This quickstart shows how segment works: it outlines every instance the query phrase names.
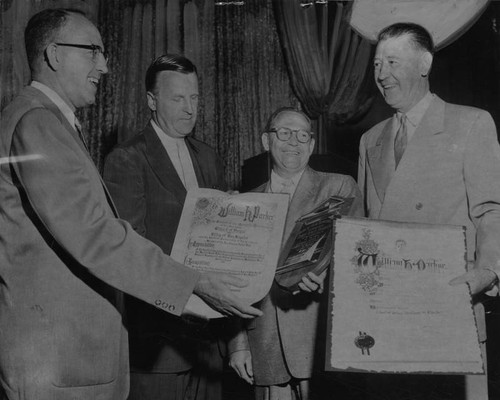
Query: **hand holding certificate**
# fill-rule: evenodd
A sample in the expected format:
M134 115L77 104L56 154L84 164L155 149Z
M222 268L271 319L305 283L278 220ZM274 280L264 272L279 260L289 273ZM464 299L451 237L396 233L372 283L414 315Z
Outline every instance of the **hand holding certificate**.
M269 290L273 280L280 249L288 204L288 195L263 193L247 193L234 195L210 189L198 189L188 192L172 251L172 258L187 266L203 272L213 272L241 277L249 281L246 287L234 287L235 294L247 304L252 304L262 299ZM192 295L185 308L185 312L208 318L222 317L222 315L209 307L198 296Z
M401 223L351 218L343 218L335 221L335 239L333 259L334 273L331 279L331 297L329 307L329 338L326 369L357 370L373 372L441 373L471 374L484 372L477 331L469 290L466 286L451 286L447 283L466 269L465 231L463 227Z

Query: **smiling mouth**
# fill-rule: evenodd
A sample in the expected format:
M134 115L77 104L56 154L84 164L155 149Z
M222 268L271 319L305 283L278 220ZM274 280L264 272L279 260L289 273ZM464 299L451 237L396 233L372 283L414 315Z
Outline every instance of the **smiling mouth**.
M89 78L89 80L91 83L92 84L97 88L99 81L98 79L94 78Z
M381 84L381 86L383 89L384 90L389 90L394 88L397 86L394 84Z

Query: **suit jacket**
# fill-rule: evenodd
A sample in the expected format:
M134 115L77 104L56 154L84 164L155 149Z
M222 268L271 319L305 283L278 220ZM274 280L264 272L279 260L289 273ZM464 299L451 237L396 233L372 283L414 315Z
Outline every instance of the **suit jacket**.
M149 122L144 130L138 135L116 147L107 157L104 170L104 179L121 217L130 222L137 232L158 245L166 254L170 254L175 237L187 192L158 136ZM180 372L191 368L196 354L196 344L192 342L194 328L177 317L164 314L135 299L127 299L127 315L130 327L131 370L145 372ZM188 136L186 142L193 164L199 187L226 190L223 166L216 154L208 145Z
M59 110L43 93L32 87L26 87L4 111L0 123L0 157L32 157L32 159L12 158L0 167L0 380L9 397L41 400L68 399L125 399L128 391L128 355L127 334L122 321L122 290L172 314L180 315L199 277L198 273L179 264L163 254L160 248L137 234L127 222L119 220L98 172L76 132Z
M261 386L275 385L287 382L293 377L299 379L310 378L314 370L321 370L324 364L324 348L326 329L327 289L321 295L305 293L293 295L282 289L274 282L269 293L258 305L264 314L247 325L248 344L251 352L255 384ZM360 192L353 178L345 175L319 172L307 167L300 180L290 203L286 220L283 243L287 240L298 218L312 210L332 195L355 198L350 214L360 216L362 212ZM246 339L240 334L235 340L229 343L229 351L235 351L246 347ZM269 191L268 182L254 190L261 192Z
M500 274L500 150L494 123L489 113L479 109L446 103L436 96L428 108L407 147L396 170L394 170L393 141L391 137L390 119L380 123L361 136L358 183L363 194L365 211L370 218L400 221L456 225L465 226L468 260L471 264L475 261L476 268L488 267ZM475 306L480 341L486 340L486 329L484 323L484 311L481 304Z
M493 268L500 274L500 183L500 151L494 123L488 112L474 108L446 103L436 95L409 142L396 171L394 168L393 143L391 137L390 120L383 121L364 134L361 139L358 176L358 183L363 194L366 213L371 218L413 222L460 225L467 227L468 259L473 260L476 255L476 266Z

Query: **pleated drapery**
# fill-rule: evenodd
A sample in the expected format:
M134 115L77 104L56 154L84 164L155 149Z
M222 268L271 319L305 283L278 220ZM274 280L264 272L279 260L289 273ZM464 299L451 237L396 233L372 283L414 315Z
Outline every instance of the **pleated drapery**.
M0 0L2 24L0 28L1 41L1 79L0 94L3 107L30 81L23 40L23 31L28 20L35 12L48 7L63 7L80 8L88 14L100 30L109 59L109 73L101 79L95 105L76 112L84 128L92 157L101 171L106 156L113 146L137 134L146 124L151 114L147 107L144 78L147 67L154 58L166 52L178 52L184 54L196 64L199 74L200 99L198 119L193 135L215 148L225 163L227 181L231 187L238 188L240 184L240 170L244 160L262 152L260 134L268 116L276 107L299 104L291 88L280 47L271 0L254 0L245 2L244 6L215 6L215 1L207 0Z
M324 4L316 4L306 8L300 6L300 1L275 0L275 14L283 50L295 93L311 118L318 119L318 149L320 153L326 151L327 122L344 123L365 113L371 104L373 93L373 85L370 70L373 47L350 28L348 21L353 2L339 1L329 1Z

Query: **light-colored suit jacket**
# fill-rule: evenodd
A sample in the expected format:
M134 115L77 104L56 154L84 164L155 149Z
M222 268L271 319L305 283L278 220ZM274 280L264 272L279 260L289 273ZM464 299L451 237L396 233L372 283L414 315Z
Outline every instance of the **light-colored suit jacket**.
M124 400L128 391L128 356L127 333L122 321L122 290L172 314L180 315L199 277L198 273L182 266L163 254L160 248L138 235L129 224L116 218L116 213L98 172L76 132L59 110L42 92L27 86L3 112L0 124L0 157L34 157L30 160L19 159L0 165L0 381L10 398L45 400L64 399L103 399Z
M282 289L274 281L269 294L257 305L265 314L248 324L246 332L252 357L255 384L263 386L275 385L287 382L293 377L301 379L310 377L315 369L322 369L324 362L327 302L327 289L321 295L305 293L293 295ZM332 195L355 198L350 215L362 216L360 192L353 178L345 175L319 172L307 167L298 184L290 204L286 220L283 243L287 240L298 218L312 210ZM229 352L244 349L248 346L243 333L237 336L229 345ZM262 192L268 191L269 182L254 190Z
M394 152L390 119L379 123L362 136L360 143L358 182L363 195L366 215L371 218L388 220L465 226L468 260L479 268L488 267L500 274L500 151L495 126L490 114L480 109L446 103L436 96L428 108L407 147L396 170L394 170ZM486 330L484 324L484 309L477 303L476 312L480 340L486 340Z
M393 144L390 119L379 123L362 136L360 144L358 183L363 195L366 215L371 218L399 221L460 225L467 228L468 257L471 262L476 254L476 266L493 268L500 274L500 150L494 123L489 113L479 109L446 103L436 95L409 142L396 171L394 168Z
M134 137L116 147L107 157L104 170L104 180L121 217L130 223L136 231L159 246L167 254L171 253L172 248L187 192L158 136L149 122L144 130ZM127 298L126 305L129 330L131 368L133 371L170 373L188 370L193 365L197 349L194 339L193 327L174 316L167 314L133 298ZM209 146L193 138L187 137L186 144L192 160L199 187L226 190L223 166L216 154Z

